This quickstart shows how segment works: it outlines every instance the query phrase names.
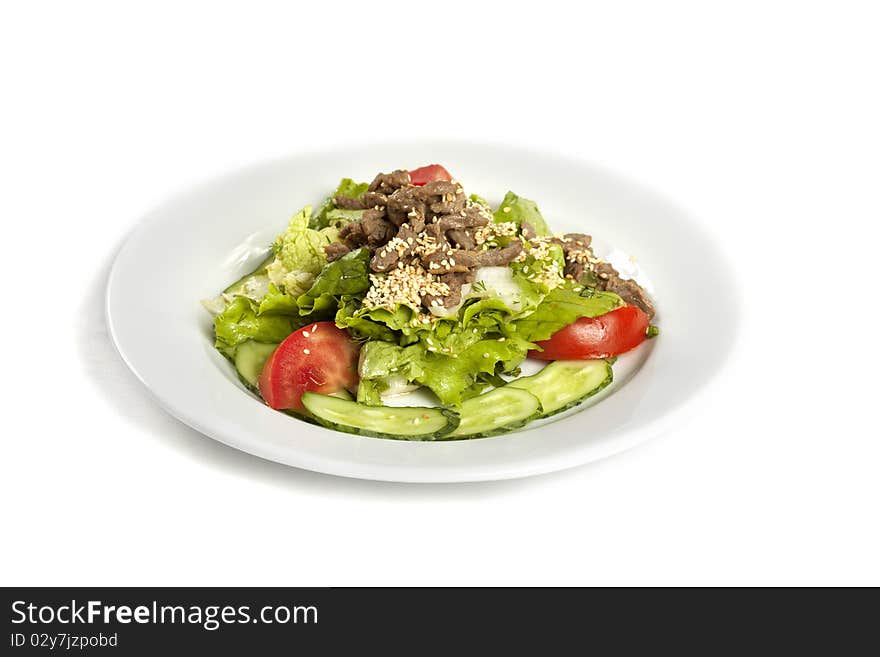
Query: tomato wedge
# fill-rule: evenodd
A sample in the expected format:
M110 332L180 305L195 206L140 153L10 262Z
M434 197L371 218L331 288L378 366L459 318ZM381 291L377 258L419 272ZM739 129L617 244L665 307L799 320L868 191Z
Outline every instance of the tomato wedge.
M605 358L623 353L634 348L646 339L649 320L646 314L636 306L624 306L597 317L581 318L552 335L550 339L536 342L544 351L530 351L529 356L542 360L576 360Z
M451 181L453 176L442 166L438 164L431 164L410 171L411 183L416 186L422 186L429 182L440 180Z
M273 409L288 409L302 412L304 408L301 402L302 394L307 391L328 394L355 387L358 380L357 369L359 346L347 333L328 320L307 325L290 335L282 342L265 363L259 381L259 390L266 403Z

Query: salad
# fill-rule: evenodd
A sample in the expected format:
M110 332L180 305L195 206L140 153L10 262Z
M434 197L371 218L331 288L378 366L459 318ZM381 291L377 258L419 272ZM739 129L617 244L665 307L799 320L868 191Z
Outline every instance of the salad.
M476 194L469 195L444 167L437 165L378 174L369 185L345 178L319 208L306 206L294 215L258 268L202 304L214 314L215 347L230 360L244 384L272 408L341 431L380 437L419 440L463 439L499 434L572 407L606 387L612 380L614 358L656 335L654 304L644 289L594 254L589 234L553 234L534 202L509 191L496 209ZM398 398L419 389L429 391L436 405L400 406ZM536 375L522 376L521 366L526 358L549 362Z

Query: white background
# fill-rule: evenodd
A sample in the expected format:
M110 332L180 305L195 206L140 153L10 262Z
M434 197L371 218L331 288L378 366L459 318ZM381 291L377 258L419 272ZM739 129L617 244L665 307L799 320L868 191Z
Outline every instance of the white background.
M2 240L2 527L0 583L28 585L653 584L880 584L877 310L875 269L880 167L878 18L874 2L509 3L446 2L438 3L4 3L0 15L0 220ZM184 427L157 408L111 350L103 323L102 296L108 262L139 216L188 184L260 159L349 142L420 137L455 137L539 146L606 165L660 190L700 217L737 262L747 312L738 352L699 415L670 434L600 463L528 480L455 486L412 486L352 481L290 469L233 451Z

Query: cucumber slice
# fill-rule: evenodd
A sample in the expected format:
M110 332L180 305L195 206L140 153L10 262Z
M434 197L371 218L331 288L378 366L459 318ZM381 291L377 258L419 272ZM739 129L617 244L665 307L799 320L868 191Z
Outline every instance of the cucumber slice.
M460 423L450 436L455 438L487 436L506 431L522 425L538 415L541 409L540 403L537 397L526 390L504 386L465 401L462 405Z
M260 375L266 361L277 348L277 344L262 343L254 341L249 341L243 343L237 347L234 358L234 364L241 378L252 387L257 387Z
M532 376L520 378L510 382L505 386L527 390L539 399L543 410L543 417L553 415L580 403L601 390L611 383L614 374L610 365L606 360L590 360L553 361L538 373Z
M302 397L302 404L320 423L329 428L345 432L369 436L415 440L433 440L444 436L456 428L459 420L458 415L444 408L370 406L329 396L306 391Z

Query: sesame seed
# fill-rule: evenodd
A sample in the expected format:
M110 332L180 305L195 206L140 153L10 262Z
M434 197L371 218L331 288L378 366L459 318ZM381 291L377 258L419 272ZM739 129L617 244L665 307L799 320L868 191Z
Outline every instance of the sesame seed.
M306 348L307 349L303 349L303 353L307 355L311 354L310 353L310 350Z
M505 213L507 213L511 212L511 208L507 206L505 206L502 211Z
M310 336L310 332L308 331L303 331L303 336L307 338Z
M487 353L483 353L483 358L489 358L489 354Z

